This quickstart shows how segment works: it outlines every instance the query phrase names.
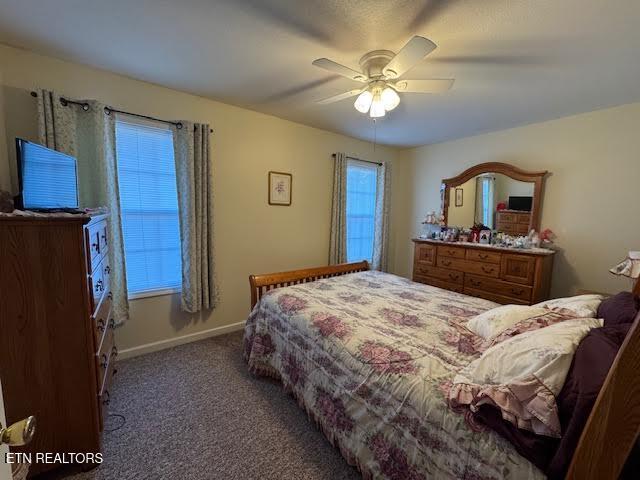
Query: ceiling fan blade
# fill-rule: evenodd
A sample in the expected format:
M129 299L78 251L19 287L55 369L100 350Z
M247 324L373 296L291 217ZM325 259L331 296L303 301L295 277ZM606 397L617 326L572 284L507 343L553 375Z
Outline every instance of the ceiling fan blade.
M366 76L362 73L340 64L326 58L320 58L312 62L313 65L343 76L355 81L364 82L367 80Z
M415 93L441 93L449 90L454 83L454 79L428 79L426 80L400 80L393 85L398 92Z
M383 69L383 73L389 78L398 78L415 65L437 47L435 43L428 39L420 36L414 36L391 60Z
M317 101L318 104L328 104L340 101L357 95L365 89L355 89L340 94Z

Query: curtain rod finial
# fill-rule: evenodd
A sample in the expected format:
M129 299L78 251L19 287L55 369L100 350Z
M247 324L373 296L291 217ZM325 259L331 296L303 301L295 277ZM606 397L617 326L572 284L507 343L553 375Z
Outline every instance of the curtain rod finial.
M30 94L32 97L37 98L38 94L36 91L31 91Z

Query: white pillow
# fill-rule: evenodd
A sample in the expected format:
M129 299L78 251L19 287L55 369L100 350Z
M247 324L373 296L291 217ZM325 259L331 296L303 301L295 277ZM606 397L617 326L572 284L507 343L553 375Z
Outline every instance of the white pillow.
M472 318L467 324L467 328L486 340L494 337L523 320L545 314L549 311L545 308L539 307L516 305L506 305L494 308Z
M540 329L520 334L490 348L456 375L449 393L449 401L452 406L468 405L472 411L476 411L480 405L487 404L495 406L501 410L503 418L520 428L532 431L537 434L555 437L561 437L561 429L556 402L556 398L563 386L577 346L590 330L602 326L603 320L588 318L563 321Z
M597 310L604 297L604 295L592 294L560 298L549 300L533 305L536 307L546 308L552 310L557 310L561 309L568 310L575 314L576 318L595 318L597 315Z

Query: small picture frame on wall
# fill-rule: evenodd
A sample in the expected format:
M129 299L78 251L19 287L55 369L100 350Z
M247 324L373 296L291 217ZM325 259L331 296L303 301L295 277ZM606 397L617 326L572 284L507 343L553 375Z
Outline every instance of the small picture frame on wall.
M455 188L455 207L462 207L463 205L463 194L464 190L461 188Z
M291 204L292 192L292 174L283 172L269 171L268 174L268 201L269 205L290 206Z

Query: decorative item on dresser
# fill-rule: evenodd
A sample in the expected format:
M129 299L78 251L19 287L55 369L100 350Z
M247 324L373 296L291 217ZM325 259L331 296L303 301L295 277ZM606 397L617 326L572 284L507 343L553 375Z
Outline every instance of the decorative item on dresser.
M33 414L37 419L37 432L31 444L18 450L25 452L57 452L96 453L100 451L101 439L100 435L109 400L109 389L115 370L114 322L111 318L110 268L108 254L108 215L89 216L85 215L28 214L0 216L0 249L2 256L0 275L0 332L0 365L7 419L9 423ZM54 464L36 463L31 466L31 475L53 468Z
M413 280L419 282L477 297L483 298L500 303L533 304L546 300L549 295L554 251L545 249L524 249L520 250L464 243L450 243L432 240L412 239L415 244L414 253Z

